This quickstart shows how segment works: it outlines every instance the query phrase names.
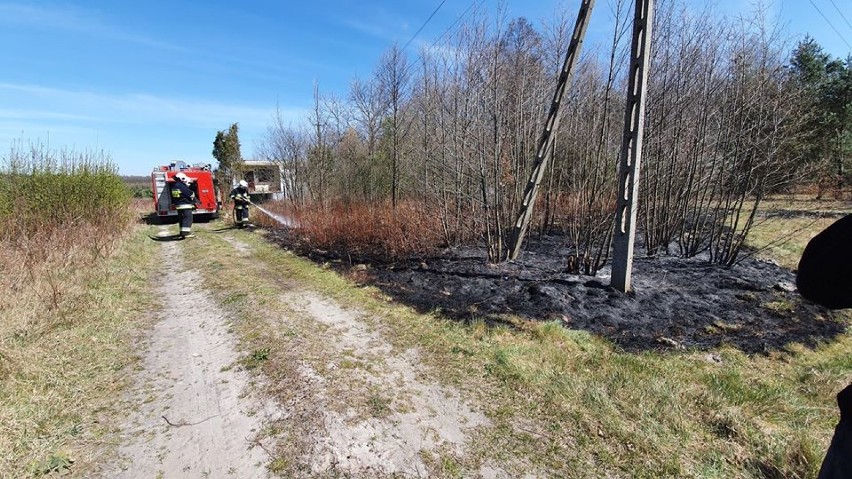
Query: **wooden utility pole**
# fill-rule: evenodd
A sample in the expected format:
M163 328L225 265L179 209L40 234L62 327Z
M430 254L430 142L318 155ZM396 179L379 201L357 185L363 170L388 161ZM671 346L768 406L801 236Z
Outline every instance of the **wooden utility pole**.
M647 75L649 67L654 0L635 0L635 14L631 50L629 78L623 139L619 162L617 200L613 244L613 257L611 286L625 293L632 289L631 282L636 219L638 206L639 180L644 123L645 100L647 88Z
M583 0L579 10L573 33L563 64L544 129L538 143L538 147L531 174L525 190L520 212L514 227L506 259L513 260L517 258L520 252L522 243L531 219L539 185L545 173L548 159L552 151L553 141L553 132L558 128L559 118L558 114L567 85L571 83L574 66L579 55L595 0Z

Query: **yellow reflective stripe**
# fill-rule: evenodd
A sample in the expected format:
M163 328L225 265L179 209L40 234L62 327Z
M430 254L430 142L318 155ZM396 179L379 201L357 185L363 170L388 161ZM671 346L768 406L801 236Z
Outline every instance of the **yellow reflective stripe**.
M175 209L192 209L193 207L193 205L180 204L175 206Z

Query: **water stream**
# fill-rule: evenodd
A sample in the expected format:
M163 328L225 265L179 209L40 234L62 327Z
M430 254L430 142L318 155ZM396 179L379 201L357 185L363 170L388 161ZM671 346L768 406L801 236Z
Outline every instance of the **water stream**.
M276 221L283 226L288 227L296 227L295 222L289 218L272 212L256 204L254 204L255 207Z

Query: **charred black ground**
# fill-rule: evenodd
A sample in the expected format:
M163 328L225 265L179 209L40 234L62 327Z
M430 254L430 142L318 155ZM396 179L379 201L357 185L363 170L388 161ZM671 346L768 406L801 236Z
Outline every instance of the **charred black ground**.
M449 318L465 321L479 319L502 324L508 314L534 320L560 320L567 328L585 330L608 339L626 350L633 351L679 347L705 349L727 344L748 353L762 353L780 349L792 341L812 347L844 332L847 326L843 316L803 300L795 290L795 273L775 264L755 259L747 259L730 268L710 264L705 260L670 257L637 257L634 263L634 292L625 295L609 287L609 271L607 267L594 277L565 273L567 250L555 237L532 243L517 262L495 265L486 264L484 250L475 248L447 250L428 258L412 259L389 264L366 257L354 257L309 249L285 230L272 234L277 242L319 262L329 262L342 272L349 273L359 282L376 286L395 299L422 312L437 312Z

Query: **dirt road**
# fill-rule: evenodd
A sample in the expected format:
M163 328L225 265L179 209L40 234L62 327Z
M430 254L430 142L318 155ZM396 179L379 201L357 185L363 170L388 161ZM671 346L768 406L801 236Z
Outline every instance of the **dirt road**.
M490 424L485 416L465 402L458 391L433 381L420 366L417 350L398 351L376 330L365 313L345 308L316 291L293 287L283 278L274 278L277 300L265 316L272 319L264 327L273 338L279 330L299 339L302 346L280 345L289 372L278 378L268 378L255 369L250 373L240 366L250 351L239 351L233 316L204 285L199 272L181 259L184 242L163 242L161 246L172 267L163 273L157 294L165 299L158 321L139 350L143 358L129 401L139 406L122 428L120 460L106 469L102 477L140 478L222 477L251 478L274 477L434 477L434 463L448 457L463 463L470 435ZM209 241L225 240L229 256L241 262L253 254L252 247L239 239L239 233L228 233ZM476 464L474 473L464 477L502 478L510 476L492 464ZM261 264L250 262L259 270L247 273L266 277ZM202 238L192 246L206 245Z
M270 457L254 439L264 419L275 413L275 407L256 399L247 373L234 368L238 356L235 339L228 326L229 318L201 285L197 274L181 259L179 242L162 244L164 258L169 258L170 267L158 280L157 296L164 299L163 309L157 313L159 319L141 348L142 364L130 402L139 406L123 429L123 442L119 452L123 458L102 477L132 478L211 477L268 478L266 467Z

